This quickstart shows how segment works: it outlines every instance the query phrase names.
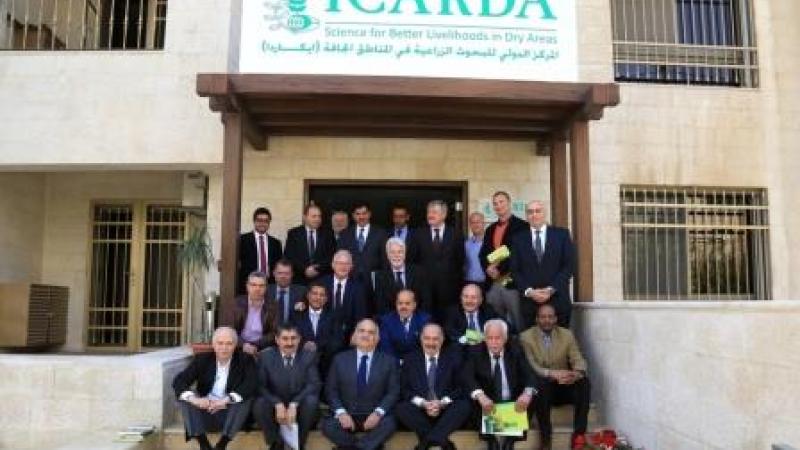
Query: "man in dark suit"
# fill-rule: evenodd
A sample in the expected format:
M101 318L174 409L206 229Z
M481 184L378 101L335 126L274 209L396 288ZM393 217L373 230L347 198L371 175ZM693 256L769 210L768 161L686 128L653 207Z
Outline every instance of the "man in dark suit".
M414 351L404 361L402 368L402 388L401 399L396 408L397 420L416 433L419 441L414 450L426 450L436 445L444 450L455 450L455 446L449 439L450 434L457 429L469 418L472 405L461 388L461 358L457 351L443 349L444 333L438 324L426 324L421 333L421 350Z
M487 322L484 327L485 342L475 351L468 354L463 370L465 387L470 397L478 403L483 414L490 414L497 403L515 402L515 411L522 412L526 410L530 421L533 411L533 398L540 383L518 346L508 340L508 325L502 319L494 319ZM487 441L487 450L497 450L500 446L497 438L491 434L480 434L480 439ZM502 450L512 450L516 441L525 440L524 437L506 437L502 446Z
M322 422L322 433L339 448L373 450L381 447L389 438L396 428L393 412L400 390L397 362L393 357L376 350L379 339L379 327L372 319L363 319L357 325L354 337L355 348L339 354L335 357L326 381L326 396L333 415ZM360 437L358 432L364 432Z
M327 305L328 301L328 293L325 285L318 281L309 284L306 299L307 307L300 311L295 311L292 318L292 322L298 329L301 337L304 350L317 353L319 372L323 379L327 374L332 359L344 346L344 336L341 329L335 325L333 313Z
M346 211L339 210L335 210L331 216L331 227L336 241L338 246L339 240L343 231L347 229L349 224L349 220L348 215Z
M248 416L251 408L252 398L256 392L256 371L253 359L237 351L237 334L231 327L221 327L216 330L212 339L213 353L202 353L194 356L189 365L175 377L172 385L179 402L186 434L186 440L196 439L202 450L213 449L207 437L207 432L221 429L222 435L214 449L223 450L242 427Z
M431 321L431 316L426 312L417 310L417 305L413 291L407 290L401 290L397 294L395 311L387 313L380 317L380 350L395 357L402 363L406 355L419 348L419 337L423 327Z
M282 258L283 252L281 242L277 239L267 234L272 218L271 213L267 208L259 207L253 212L253 231L239 235L239 260L237 266L237 294L244 294L246 290L247 275L255 271L271 274L277 261Z
M473 283L465 285L461 291L460 304L451 306L447 314L444 327L446 331L446 335L449 341L456 344L464 351L476 348L479 342L472 342L468 339L467 332L468 329L481 334L485 323L490 320L498 317L493 308L489 305L483 302L482 292L479 286Z
M409 226L410 214L408 208L404 205L399 204L392 207L391 218L393 226L389 234L390 237L396 237L400 239L405 243L408 243L413 231Z
M430 284L426 275L418 266L406 263L407 249L406 245L400 238L392 237L386 241L386 252L390 266L389 269L379 271L374 274L374 308L375 316L380 316L394 310L396 295L401 289L408 289L413 291L419 308L426 311L430 311Z
M569 327L572 306L569 289L570 281L574 271L574 248L568 230L548 225L545 220L546 214L544 203L540 201L531 201L526 207L526 214L530 226L517 233L512 239L511 258L511 269L517 288L521 295L520 308L524 330L534 324L538 304L551 303L555 308L558 319L558 325L565 328Z
M324 277L320 280L326 287L330 300L327 305L333 313L333 322L347 343L357 321L367 316L364 285L350 273L353 266L351 254L346 250L338 250L332 260L333 273Z
M304 302L306 291L306 287L298 284L292 284L293 274L293 270L291 262L286 259L280 259L276 264L273 273L273 277L274 283L269 285L267 289L267 299L275 303L278 314L278 321L279 325L287 324L291 319L292 313L298 308L297 304Z
M252 413L263 430L265 441L270 450L284 449L284 443L279 432L279 426L297 424L299 449L304 449L308 434L317 416L321 386L315 352L307 351L300 347L300 335L297 328L292 325L284 325L278 328L276 340L277 348L272 347L261 353L258 368L260 397L255 400Z
M278 311L275 302L269 301L265 298L266 284L266 275L260 272L254 272L248 277L247 288L247 295L237 297L233 323L243 351L248 354L255 356L257 352L274 343L274 333L278 324Z
M330 262L335 250L336 245L331 229L321 228L322 218L321 208L313 204L309 204L304 208L303 217L304 224L293 228L288 231L285 249L285 257L292 262L293 267L294 283L305 285L309 282L330 272Z
M363 201L355 205L352 212L354 224L341 233L337 248L347 250L352 254L354 264L353 273L359 281L365 284L369 282L371 273L384 267L385 255L384 245L387 239L386 231L382 228L370 223L371 217L371 211L369 205Z
M497 191L492 197L492 207L498 219L485 230L483 243L479 255L481 264L487 276L489 284L486 294L486 300L502 318L509 320L515 331L520 332L526 329L520 310L520 298L511 273L510 259L490 264L487 259L489 254L504 245L511 251L512 237L517 233L527 228L526 222L512 214L511 199L509 193L502 191Z
M437 321L442 321L447 307L455 303L462 284L464 260L464 241L461 231L450 225L445 224L447 213L447 204L440 200L430 201L427 207L427 219L428 225L415 231L409 247L410 261L419 265L429 275L432 288L431 312Z

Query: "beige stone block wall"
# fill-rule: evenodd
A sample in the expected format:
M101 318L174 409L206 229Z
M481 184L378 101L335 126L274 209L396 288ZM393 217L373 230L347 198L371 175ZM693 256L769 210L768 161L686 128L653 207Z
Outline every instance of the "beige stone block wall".
M666 303L625 302L581 306L575 314L580 341L589 360L594 402L598 404L603 421L630 436L635 444L651 450L695 449L744 450L768 450L773 443L800 444L800 420L795 407L800 401L800 382L796 376L800 363L795 347L800 335L797 324L800 320L800 307L796 302Z
M44 226L44 198L45 192L44 175L35 173L6 173L0 173L0 244L0 282L39 282L42 271L42 241Z

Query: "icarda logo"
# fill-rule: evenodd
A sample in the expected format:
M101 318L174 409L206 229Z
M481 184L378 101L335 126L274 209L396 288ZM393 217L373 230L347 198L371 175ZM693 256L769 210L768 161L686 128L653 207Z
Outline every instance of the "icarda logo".
M294 33L299 33L311 31L319 27L319 19L306 14L306 2L315 0L273 0L264 2L264 6L267 11L264 18L269 24L269 31L275 31L284 29Z

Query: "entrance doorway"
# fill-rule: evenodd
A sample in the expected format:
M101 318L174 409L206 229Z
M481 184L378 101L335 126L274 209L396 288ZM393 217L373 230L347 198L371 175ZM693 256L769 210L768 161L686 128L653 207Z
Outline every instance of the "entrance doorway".
M436 181L333 180L305 180L305 203L312 201L323 209L324 225L330 226L330 214L337 209L350 213L356 201L365 201L370 205L372 212L371 222L388 230L392 228L391 215L392 206L399 204L407 207L411 216L409 225L413 228L424 225L426 221L426 206L429 201L438 199L446 202L448 206L447 223L463 230L465 207L467 203L467 181L450 182Z

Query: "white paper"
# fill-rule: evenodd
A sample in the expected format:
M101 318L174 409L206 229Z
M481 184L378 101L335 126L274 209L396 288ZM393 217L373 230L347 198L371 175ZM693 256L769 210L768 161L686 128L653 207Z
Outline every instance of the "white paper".
M280 425L280 433L281 437L286 445L295 450L299 449L299 428L296 422L289 425Z

